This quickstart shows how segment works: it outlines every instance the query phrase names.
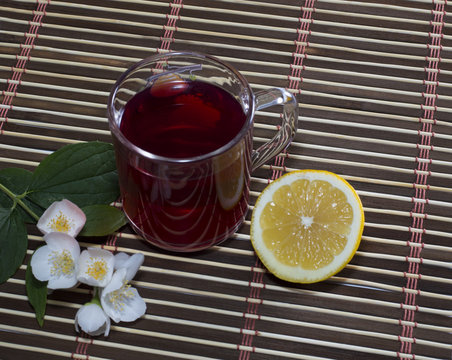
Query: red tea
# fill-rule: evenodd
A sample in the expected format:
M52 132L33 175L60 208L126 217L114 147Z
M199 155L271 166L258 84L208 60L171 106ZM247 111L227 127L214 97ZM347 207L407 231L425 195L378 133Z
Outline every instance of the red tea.
M145 150L154 154L174 158L186 158L206 154L215 150L226 144L235 137L244 125L245 117L240 104L226 91L214 85L197 81L190 81L176 80L165 83L156 83L151 87L135 95L126 105L120 127L121 131L132 143Z
M247 209L249 180L249 158L251 142L251 130L239 143L227 151L206 161L193 161L186 165L179 163L175 166L170 162L148 165L118 156L118 161L124 209L137 230L151 242L163 248L174 250L198 250L219 242L231 235L240 224ZM174 159L186 159L209 153L229 143L243 128L246 117L239 102L226 91L214 85L199 81L187 81L177 78L165 82L159 80L150 87L138 93L128 101L125 107L120 126L121 133L134 145L153 154Z

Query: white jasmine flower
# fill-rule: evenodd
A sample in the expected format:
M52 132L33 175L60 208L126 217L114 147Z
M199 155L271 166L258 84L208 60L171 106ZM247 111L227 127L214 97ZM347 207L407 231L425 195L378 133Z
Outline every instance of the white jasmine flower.
M135 255L130 256L123 252L122 252L115 255L115 270L122 268L126 268L127 272L126 273L126 280L131 281L135 276L140 267L144 261L144 255L139 253L133 254Z
M86 333L93 336L104 334L104 336L108 336L109 334L111 323L110 319L104 311L100 305L98 300L93 299L93 301L82 306L77 312L75 318L75 328L78 333L80 331L79 327Z
M116 322L122 321L129 322L134 321L146 313L146 305L144 301L139 295L137 290L130 285L126 278L127 272L127 268L121 268L114 273L110 283L102 290L101 297L101 303L104 310L109 317Z
M95 248L89 248L81 253L79 260L79 266L77 278L79 282L98 287L105 287L110 281L112 277L114 269L114 257L111 252L103 249Z
M82 210L76 205L68 200L64 199L64 200L53 203L43 214L40 218L37 224L38 229L44 234L55 232L61 232L76 237L85 225L86 217Z
M71 288L77 284L77 278L78 262L80 254L80 248L78 242L69 234L55 232L44 235L44 239L47 244L37 249L32 257L31 262L32 272L36 279L43 281L48 281L48 289Z

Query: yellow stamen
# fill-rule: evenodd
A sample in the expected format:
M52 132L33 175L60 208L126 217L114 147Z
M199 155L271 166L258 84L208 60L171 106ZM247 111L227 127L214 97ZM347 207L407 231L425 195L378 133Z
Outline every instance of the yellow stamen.
M119 311L123 311L125 306L125 302L129 299L131 299L135 296L134 292L130 289L131 285L126 281L121 288L110 293L108 299L110 303L111 303L115 310Z
M69 218L64 214L60 211L59 211L58 215L50 220L49 225L49 227L53 230L57 232L62 232L66 233L70 231L74 224L73 220Z
M73 259L69 251L65 249L61 252L53 251L49 254L49 261L52 266L50 271L52 275L57 276L66 275L70 275L74 272L75 268L75 264Z
M89 258L91 262L88 266L86 273L90 276L96 280L101 281L103 280L107 273L108 272L107 265L106 261L103 259L96 259L92 257Z

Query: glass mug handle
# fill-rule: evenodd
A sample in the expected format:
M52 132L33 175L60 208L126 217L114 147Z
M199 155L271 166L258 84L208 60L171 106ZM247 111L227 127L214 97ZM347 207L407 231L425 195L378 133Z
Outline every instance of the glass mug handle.
M252 171L257 169L269 160L273 158L283 151L290 143L295 135L297 130L298 116L298 103L294 95L288 91L282 88L270 88L272 89L260 91L255 93L255 97L256 111L277 105L283 105L282 123L276 135L270 140L253 151L251 158L252 160Z

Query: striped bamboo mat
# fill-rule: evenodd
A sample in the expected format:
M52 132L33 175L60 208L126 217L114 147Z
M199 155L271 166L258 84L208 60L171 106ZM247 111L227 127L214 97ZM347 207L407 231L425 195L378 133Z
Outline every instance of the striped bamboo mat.
M146 261L134 283L149 306L145 317L131 324L123 323L114 326L108 338L76 334L72 321L78 308L90 298L84 288L50 294L45 325L39 329L24 292L25 264L0 290L0 359L20 359L326 359L451 359L452 351L452 27L447 0L102 0L1 0L0 5L0 169L13 166L33 170L46 155L68 143L93 140L110 141L106 115L107 96L116 78L132 63L157 52L185 49L210 53L239 68L256 90L277 86L287 88L296 93L300 104L299 131L287 152L253 174L251 205L267 183L289 170L310 168L331 170L345 177L357 190L365 206L366 222L361 246L348 267L326 282L304 286L282 282L267 273L255 256L249 242L249 218L236 235L218 247L205 252L183 256L162 252L147 245L129 230L94 244L113 250L145 253ZM256 146L273 136L279 117L271 112L259 112L255 124ZM37 230L30 226L28 255L43 242Z

